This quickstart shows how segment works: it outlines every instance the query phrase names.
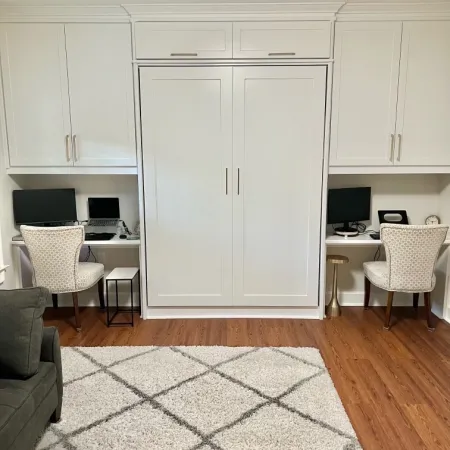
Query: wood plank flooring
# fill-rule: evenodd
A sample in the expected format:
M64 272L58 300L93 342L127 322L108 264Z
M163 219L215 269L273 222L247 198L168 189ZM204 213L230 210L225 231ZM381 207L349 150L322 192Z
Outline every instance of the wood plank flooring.
M384 308L373 308L369 311L347 307L340 318L325 321L305 320L216 319L212 320L138 320L134 328L106 328L105 315L95 308L83 308L81 314L83 330L78 334L70 323L72 312L71 308L47 309L45 317L47 325L58 325L62 346L159 345L288 346L309 346L319 348L363 448L367 450L393 449L398 450L437 449L450 449L450 325L434 318L438 325L434 334L427 331L424 312L421 308L417 317L413 308L394 308L391 331L383 331Z

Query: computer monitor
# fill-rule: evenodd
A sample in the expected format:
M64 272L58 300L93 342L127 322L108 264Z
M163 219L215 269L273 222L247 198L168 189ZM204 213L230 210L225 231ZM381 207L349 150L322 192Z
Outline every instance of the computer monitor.
M90 219L120 219L119 198L111 198L97 197L95 198L88 198L88 202L89 216Z
M327 224L338 224L342 223L343 227L335 229L336 234L344 236L357 236L358 230L349 225L354 222L370 220L371 206L371 187L362 187L360 188L353 188L331 189L328 192L328 201Z
M61 223L77 221L77 215L75 195L75 189L34 189L30 190L13 190L13 211L16 225L56 225Z

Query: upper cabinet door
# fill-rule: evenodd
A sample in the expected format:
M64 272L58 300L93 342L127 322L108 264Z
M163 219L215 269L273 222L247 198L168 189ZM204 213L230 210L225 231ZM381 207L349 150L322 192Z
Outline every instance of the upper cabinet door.
M142 141L145 200L146 233L149 250L147 257L149 284L149 304L153 306L221 306L231 305L232 299L232 170L232 67L145 67L140 70Z
M134 29L135 43L135 53L137 59L190 59L213 58L232 58L232 23L222 22L137 22Z
M233 162L234 166L233 201L233 263L234 305L282 307L318 306L321 200L326 78L326 67L241 67L234 68L233 119Z
M403 24L403 33L400 78L397 131L399 142L397 141L396 165L450 165L450 22L442 21L431 21L429 22L408 22Z
M307 21L277 22L233 22L233 58L329 58L331 42L331 21Z
M392 165L394 157L394 136L396 128L396 110L402 24L397 22L382 22L352 23L337 22L336 26L335 41L335 59L332 104L332 115L330 145L330 166L381 165Z
M131 32L129 24L67 24L66 29L66 38L72 130L72 147L75 166L136 166L136 156L133 89L131 42Z
M64 25L58 24L2 24L0 28L1 63L9 150L9 162L11 167L56 166L72 165L69 144L69 137L71 133L65 45L64 36Z

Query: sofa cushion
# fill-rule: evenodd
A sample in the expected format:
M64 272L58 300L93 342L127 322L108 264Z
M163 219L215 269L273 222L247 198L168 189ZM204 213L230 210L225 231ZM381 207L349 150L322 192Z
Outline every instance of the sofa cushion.
M0 379L0 436L1 448L8 448L33 415L35 411L56 384L56 368L54 364L50 362L41 362L35 375L25 380L14 379L16 380Z
M42 317L49 293L45 288L32 288L30 289L6 290L0 290L0 378L26 378L35 374L39 366L43 331L43 322Z

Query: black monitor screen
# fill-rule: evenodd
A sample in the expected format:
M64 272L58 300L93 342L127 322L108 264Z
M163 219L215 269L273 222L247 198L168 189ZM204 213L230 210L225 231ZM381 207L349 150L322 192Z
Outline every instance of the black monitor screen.
M119 200L118 198L103 198L100 197L96 198L88 198L89 216L92 219L120 219Z
M349 223L359 221L370 220L371 204L371 187L363 187L361 188L353 188L331 189L328 192L328 204L327 223L332 224Z
M31 190L13 190L13 207L15 223L19 225L26 224L31 225L56 223L59 222L69 222L77 220L77 215L75 195L75 189L35 189Z

